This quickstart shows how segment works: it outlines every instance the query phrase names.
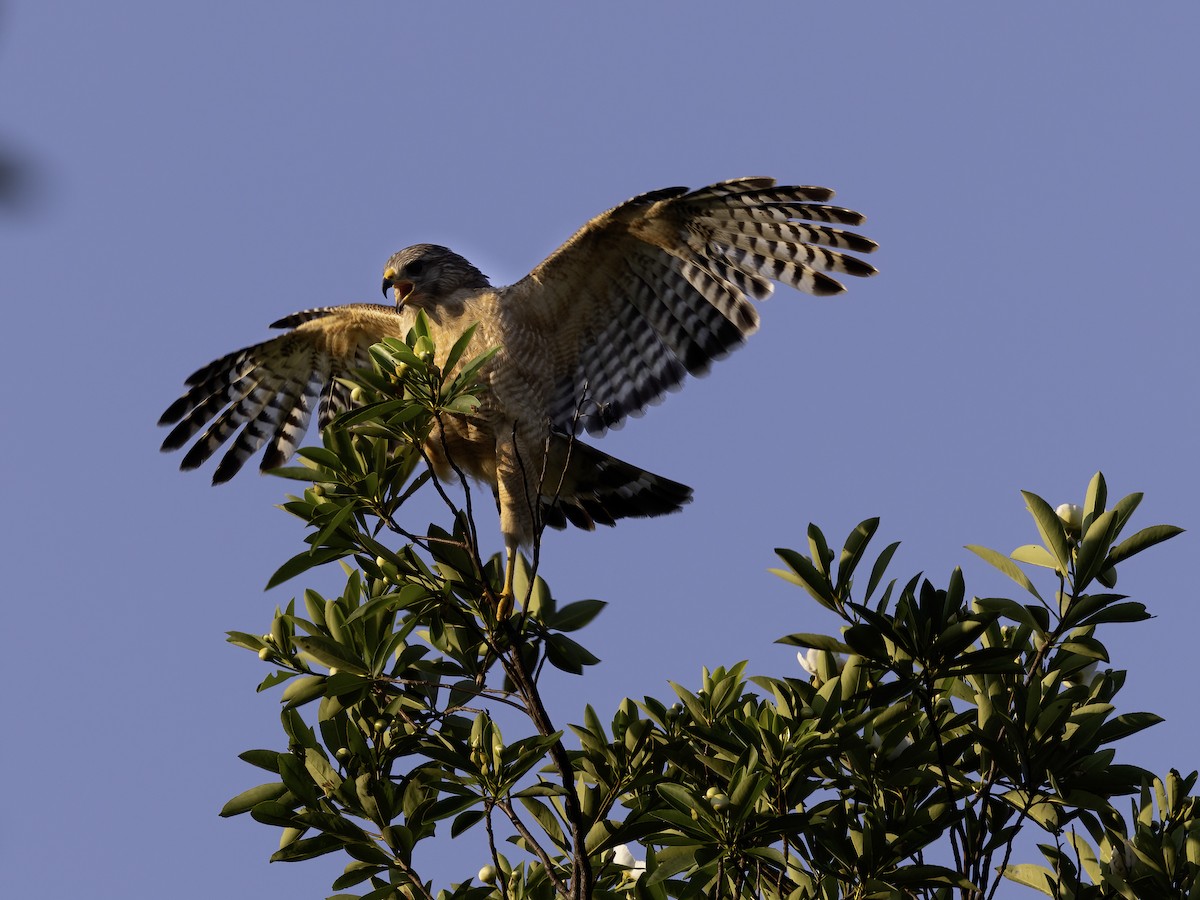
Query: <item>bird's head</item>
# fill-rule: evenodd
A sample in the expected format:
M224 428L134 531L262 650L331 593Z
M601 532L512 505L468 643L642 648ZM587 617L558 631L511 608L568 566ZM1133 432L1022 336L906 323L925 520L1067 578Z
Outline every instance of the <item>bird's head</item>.
M463 288L485 288L491 286L486 277L465 259L443 246L424 243L410 246L392 255L385 264L382 288L385 298L391 288L397 306L408 305L430 309Z

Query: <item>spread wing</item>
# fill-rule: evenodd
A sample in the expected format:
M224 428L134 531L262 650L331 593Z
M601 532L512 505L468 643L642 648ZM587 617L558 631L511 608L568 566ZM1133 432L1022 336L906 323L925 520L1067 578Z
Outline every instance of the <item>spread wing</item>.
M193 373L186 382L190 389L164 412L158 424L175 426L161 445L164 451L179 449L203 429L182 460L181 469L197 469L236 433L213 475L213 484L229 481L261 446L268 445L260 467L265 470L283 465L299 444L316 408L321 428L349 404L349 389L334 379L350 370L370 366L368 348L385 337L404 334L404 320L394 307L371 304L353 304L298 312L273 323L271 327L292 329L287 334L224 356Z
M851 210L826 204L834 192L811 186L777 186L771 178L747 178L717 183L694 191L679 186L638 196L591 220L530 274L501 292L506 312L553 334L554 399L549 413L554 424L567 431L601 433L662 398L664 392L678 387L687 374L703 374L711 363L740 345L758 327L758 315L748 298L766 299L776 281L815 295L836 294L846 289L833 275L870 276L877 270L845 250L868 254L876 248L874 241L835 226L860 224L865 217Z

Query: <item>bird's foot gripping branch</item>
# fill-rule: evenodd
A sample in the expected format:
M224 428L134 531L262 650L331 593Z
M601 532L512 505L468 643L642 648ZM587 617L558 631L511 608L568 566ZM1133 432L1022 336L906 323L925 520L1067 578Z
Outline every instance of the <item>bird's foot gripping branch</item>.
M514 572L515 612L499 618L493 600L503 578L499 559L482 560L468 487L447 485L422 464L441 420L476 408L471 362L441 365L417 328L405 341L374 348L375 368L354 378L356 408L325 429L325 447L301 451L305 466L279 473L312 484L285 507L310 525L309 548L275 573L276 584L325 561L340 560L348 573L344 589L330 598L311 590L276 613L267 634L231 633L230 641L256 653L274 669L259 688L282 687L284 750L250 750L241 757L272 775L227 803L223 815L246 813L281 830L276 861L345 853L349 863L333 885L339 897L402 898L812 898L881 896L991 898L1005 877L1057 897L1189 896L1200 890L1200 805L1192 794L1197 776L1158 777L1114 758L1117 742L1159 721L1153 714L1117 710L1126 673L1110 664L1110 632L1148 617L1145 605L1110 590L1127 559L1179 530L1153 525L1120 539L1141 498L1135 493L1108 507L1103 477L1093 479L1083 503L1056 511L1034 494L1025 495L1039 540L1007 555L970 548L1019 586L1020 597L971 598L957 568L942 588L919 575L904 583L886 575L896 544L871 557L877 520L862 522L837 551L810 525L807 554L781 549L785 575L843 623L837 635L793 633L781 641L805 648L803 666L778 677L746 677L745 664L705 671L698 691L675 685L671 702L624 700L607 724L586 706L567 741L542 702L539 683L553 669L579 674L597 658L570 637L604 607L597 599L559 605L522 557ZM478 832L477 857L444 889L422 874L422 842ZM454 525L414 534L401 525L404 503L422 486L442 493ZM1050 867L1020 862L1013 844L1021 831L1039 832ZM1132 794L1132 818L1121 808Z

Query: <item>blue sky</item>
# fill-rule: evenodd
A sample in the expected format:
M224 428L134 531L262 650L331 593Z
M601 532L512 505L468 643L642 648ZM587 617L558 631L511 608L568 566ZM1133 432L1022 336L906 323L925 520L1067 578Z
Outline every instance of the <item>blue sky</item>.
M582 697L605 715L625 696L668 695L667 679L695 685L701 668L751 658L755 672L795 673L794 653L771 642L781 634L834 627L799 591L768 574L776 545L802 548L809 520L838 540L863 517L882 516L880 542L903 540L894 574L924 570L940 582L958 564L977 595L1008 589L961 547L974 542L1006 551L1036 538L1018 490L1078 503L1093 471L1105 471L1112 494L1147 493L1135 524L1178 523L1190 533L1126 566L1120 584L1159 618L1110 632L1113 665L1131 669L1124 708L1159 711L1169 721L1131 744L1126 762L1196 769L1194 534L1200 522L1195 336L1200 328L1191 258L1198 239L1196 6L1189 4L794 4L424 5L391 3L79 4L24 0L0 8L0 150L28 162L34 181L25 204L0 207L0 265L6 295L2 467L7 474L5 721L2 749L8 785L0 848L6 896L324 896L334 865L267 866L274 830L214 815L226 798L257 779L236 753L279 743L275 697L252 693L264 667L223 642L225 630L261 631L301 583L262 594L269 573L299 548L300 526L275 508L288 485L249 474L218 490L158 452L157 417L200 363L267 336L266 324L299 308L377 298L382 263L393 250L422 240L450 244L500 284L518 279L590 216L642 190L753 174L837 188L840 202L867 213L881 275L832 300L777 290L750 345L601 444L607 451L694 486L697 497L681 516L547 538L542 571L561 600L600 597L612 605L583 639L605 662L581 680L562 676L548 692L558 721L579 721ZM427 862L440 879L478 868L461 847Z

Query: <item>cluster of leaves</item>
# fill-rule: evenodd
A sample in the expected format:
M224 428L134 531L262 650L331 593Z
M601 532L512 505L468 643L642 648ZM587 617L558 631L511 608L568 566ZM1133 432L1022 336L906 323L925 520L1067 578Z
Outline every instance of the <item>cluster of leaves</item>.
M879 750L874 764L887 774L882 782L872 780L870 766L854 766L852 795L876 800L847 831L854 845L845 854L861 866L868 858L879 861L874 871L860 869L858 883L876 882L881 889L902 887L888 869L923 860L924 852L909 845L946 837L963 896L992 896L997 888L996 873L1056 896L1168 896L1200 876L1200 852L1170 854L1156 836L1166 820L1150 818L1151 774L1136 766L1114 763L1116 742L1161 720L1151 713L1118 713L1113 700L1125 682L1124 670L1097 670L1110 657L1097 633L1100 626L1141 621L1150 616L1143 604L1101 589L1114 587L1119 563L1180 532L1174 526L1151 526L1117 542L1142 497L1133 493L1107 509L1106 483L1099 473L1091 480L1083 506L1064 505L1058 513L1036 494L1023 494L1043 543L1018 547L1010 557L982 547L968 547L1022 587L1032 602L996 597L967 599L961 571L954 570L944 591L918 576L899 589L894 581L870 604L895 545L888 547L873 567L861 602L851 599L852 578L878 522L865 521L848 537L835 573L832 554L818 529L809 528L810 556L779 550L789 569L780 572L846 621L840 637L796 633L783 640L827 654L813 681L842 699L844 716L858 708L867 719L860 728ZM1014 835L1031 822L1057 841L1043 847L1054 868L1010 864ZM1174 793L1175 843L1200 832L1194 805L1178 788ZM1048 601L1014 560L1053 572L1054 593ZM1086 886L1060 844L1066 832L1076 852L1092 861ZM1141 794L1131 834L1113 798ZM1115 848L1145 847L1141 854L1120 852L1115 866L1109 865ZM1103 850L1085 852L1085 834ZM834 654L844 654L840 672Z
M571 636L602 611L600 600L559 603L524 561L517 573L518 610L509 618L495 614L500 562L480 558L468 488L461 508L421 461L447 416L472 415L483 358L464 360L469 334L441 357L420 322L407 339L373 347L374 369L354 377L356 406L325 431L323 447L301 450L305 465L279 473L312 485L284 506L309 524L308 547L272 576L276 584L327 561L341 561L348 579L338 597L311 591L276 612L268 634L231 633L230 639L274 666L259 690L281 685L286 749L247 751L242 758L274 777L230 800L222 814L243 814L281 829L277 861L344 853L350 860L333 886L342 898L689 898L992 897L1003 876L1059 897L1160 896L1196 889L1200 875L1200 817L1192 777L1157 780L1137 767L1116 763L1114 743L1158 721L1151 713L1120 713L1113 702L1126 674L1110 668L1100 629L1147 618L1144 605L1110 591L1120 563L1179 530L1158 525L1117 541L1141 497L1133 494L1108 509L1104 480L1096 475L1078 516L1061 516L1032 493L1025 498L1043 541L1006 555L970 548L1018 583L1029 599L969 598L958 569L941 589L923 577L885 582L895 543L878 555L860 592L855 581L879 522L870 519L854 529L836 558L819 529L810 525L808 553L778 550L787 568L779 572L844 621L839 635L791 634L781 641L804 648L811 677L746 677L744 664L704 672L697 691L675 684L671 703L650 697L621 703L607 725L589 705L567 739L543 705L538 684L553 670L577 674L598 660ZM422 840L485 831L491 860L474 876L440 890L419 874L414 856ZM414 534L400 525L403 504L426 483L450 506L453 527ZM1051 837L1042 848L1050 867L1013 864L1013 839L1029 826ZM1039 591L1017 562L1046 568L1055 592ZM1117 810L1124 795L1134 804L1128 823ZM634 861L626 845L642 847L644 862Z

